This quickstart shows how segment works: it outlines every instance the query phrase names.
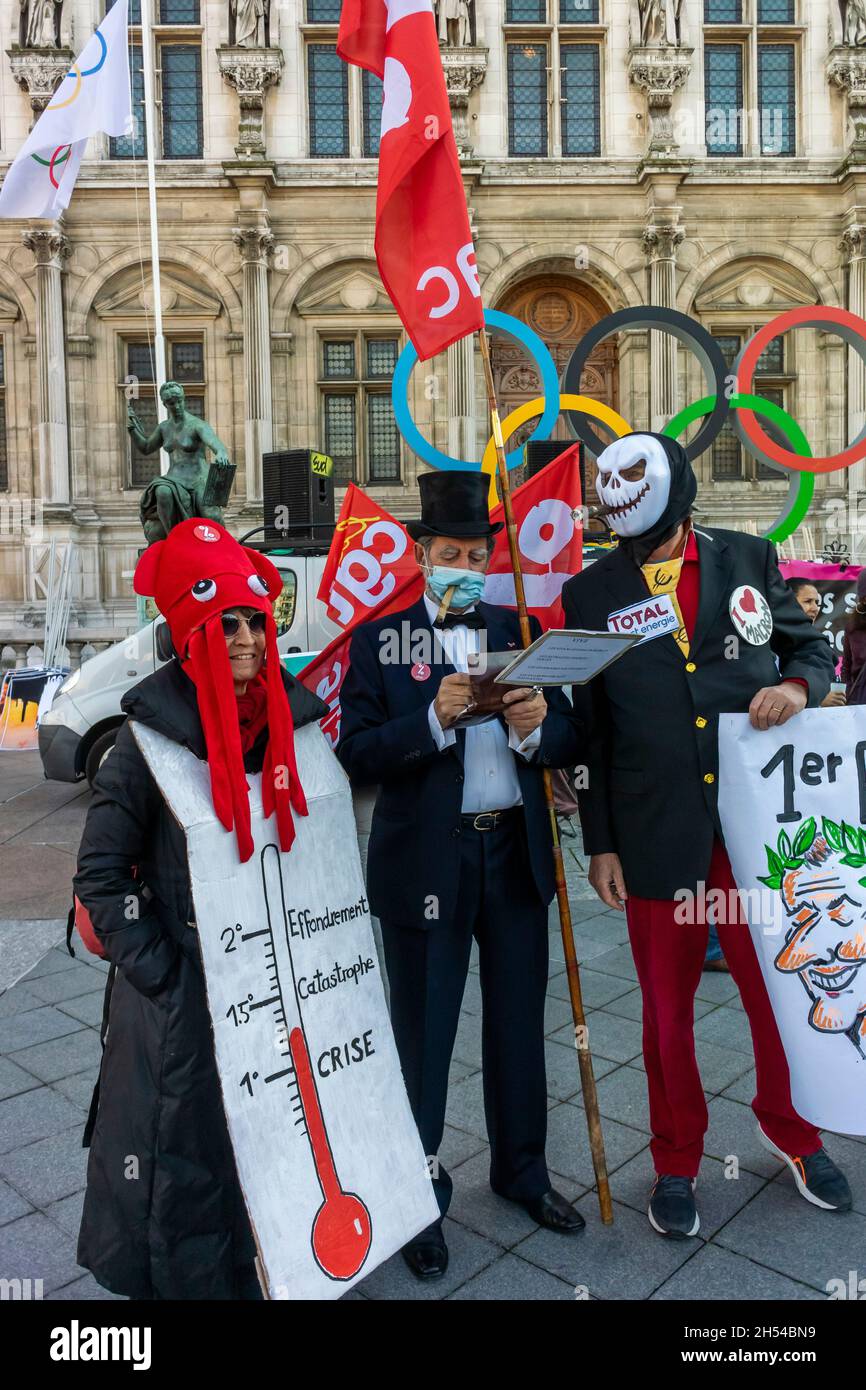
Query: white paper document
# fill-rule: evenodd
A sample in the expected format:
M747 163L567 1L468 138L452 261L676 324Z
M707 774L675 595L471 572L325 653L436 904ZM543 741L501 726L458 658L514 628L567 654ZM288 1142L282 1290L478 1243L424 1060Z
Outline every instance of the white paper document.
M585 684L620 657L631 647L642 640L639 636L579 630L550 629L514 658L496 677L496 682L514 686L556 686Z

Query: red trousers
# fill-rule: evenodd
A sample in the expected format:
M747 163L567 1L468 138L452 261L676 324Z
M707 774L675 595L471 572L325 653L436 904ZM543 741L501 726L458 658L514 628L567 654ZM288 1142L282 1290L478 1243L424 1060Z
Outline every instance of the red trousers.
M656 1173L696 1177L702 1155L708 1112L695 1054L693 1004L707 948L708 923L684 923L674 920L678 902L629 896L626 904L629 935L643 997L643 1050L648 1083L653 1156ZM722 950L742 999L751 1030L757 1073L757 1093L752 1107L766 1135L788 1154L803 1156L816 1152L822 1146L818 1130L795 1113L791 1099L789 1070L748 926L742 914L729 861L723 846L716 841L705 890L720 889L726 892L727 922L718 920L716 925Z

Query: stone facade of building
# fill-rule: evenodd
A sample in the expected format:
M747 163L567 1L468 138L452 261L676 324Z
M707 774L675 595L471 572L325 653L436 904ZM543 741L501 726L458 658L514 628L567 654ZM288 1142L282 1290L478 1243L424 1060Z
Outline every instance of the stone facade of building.
M440 0L439 30L486 306L517 314L540 333L562 366L587 328L613 310L655 302L692 314L734 352L758 328L787 307L826 303L866 313L866 11L847 0ZM163 305L171 375L181 376L193 408L203 410L239 467L229 523L240 532L261 522L261 452L286 446L326 448L398 517L416 513L418 459L394 437L388 406L390 365L406 338L378 278L373 252L376 164L372 149L376 94L359 72L333 62L338 5L326 0L155 0L161 127L157 152ZM69 209L59 225L0 221L0 294L5 460L0 485L0 648L20 662L39 636L49 537L74 541L81 579L70 634L72 655L122 634L136 621L129 577L142 542L136 503L148 462L132 458L125 428L127 399L146 415L154 410L145 362L153 325L144 162L105 139L92 141ZM837 453L864 425L866 369L838 337L803 329L767 357L760 388L800 422L816 455ZM55 44L27 47L27 6L4 5L0 17L0 171L5 170L63 73L104 13L104 0L56 2ZM665 336L631 331L601 345L588 363L583 390L614 405L635 428L658 427L706 389L697 360ZM470 341L415 369L409 394L418 425L441 449L478 459L488 435L478 352ZM700 460L702 517L707 523L764 529L784 505L788 482L763 473L728 434ZM807 539L818 550L838 536L858 553L857 520L866 482L860 465L819 478ZM503 412L539 393L534 365L505 339L494 340L494 363Z

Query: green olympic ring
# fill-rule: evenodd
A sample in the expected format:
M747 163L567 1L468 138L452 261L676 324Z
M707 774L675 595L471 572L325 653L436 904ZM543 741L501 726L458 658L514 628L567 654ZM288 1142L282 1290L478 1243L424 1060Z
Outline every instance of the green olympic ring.
M31 156L35 161L47 167L63 163L68 158L71 151L71 146L67 146L64 154L58 158L45 159L34 153Z
M789 491L786 506L763 537L778 545L789 538L803 521L813 497L815 486L815 473L803 471L795 473L790 473ZM734 393L729 399L730 408L743 407L767 418L785 434L794 452L809 459L813 456L808 440L799 425L778 405L756 395ZM707 396L685 407L675 415L662 432L664 436L676 439L695 421L710 414L716 405L716 396Z

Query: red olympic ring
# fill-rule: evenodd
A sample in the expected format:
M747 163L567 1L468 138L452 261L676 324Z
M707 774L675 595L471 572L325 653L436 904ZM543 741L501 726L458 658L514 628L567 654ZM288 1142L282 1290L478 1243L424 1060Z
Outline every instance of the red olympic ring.
M753 394L753 378L760 356L771 341L791 329L801 327L826 328L829 324L866 362L866 321L846 310L823 305L805 306L784 312L758 330L744 348L735 366L738 393ZM802 472L825 473L846 468L866 457L866 427L845 450L836 455L815 457L800 456L776 444L761 427L753 410L741 409L734 414L735 428L740 425L747 447L761 458L784 468Z
M54 176L54 165L62 151L66 151L64 158L67 158L71 149L71 145L65 145L57 148L52 155L49 164L48 172L50 180L54 187L59 189L60 186L58 180Z

